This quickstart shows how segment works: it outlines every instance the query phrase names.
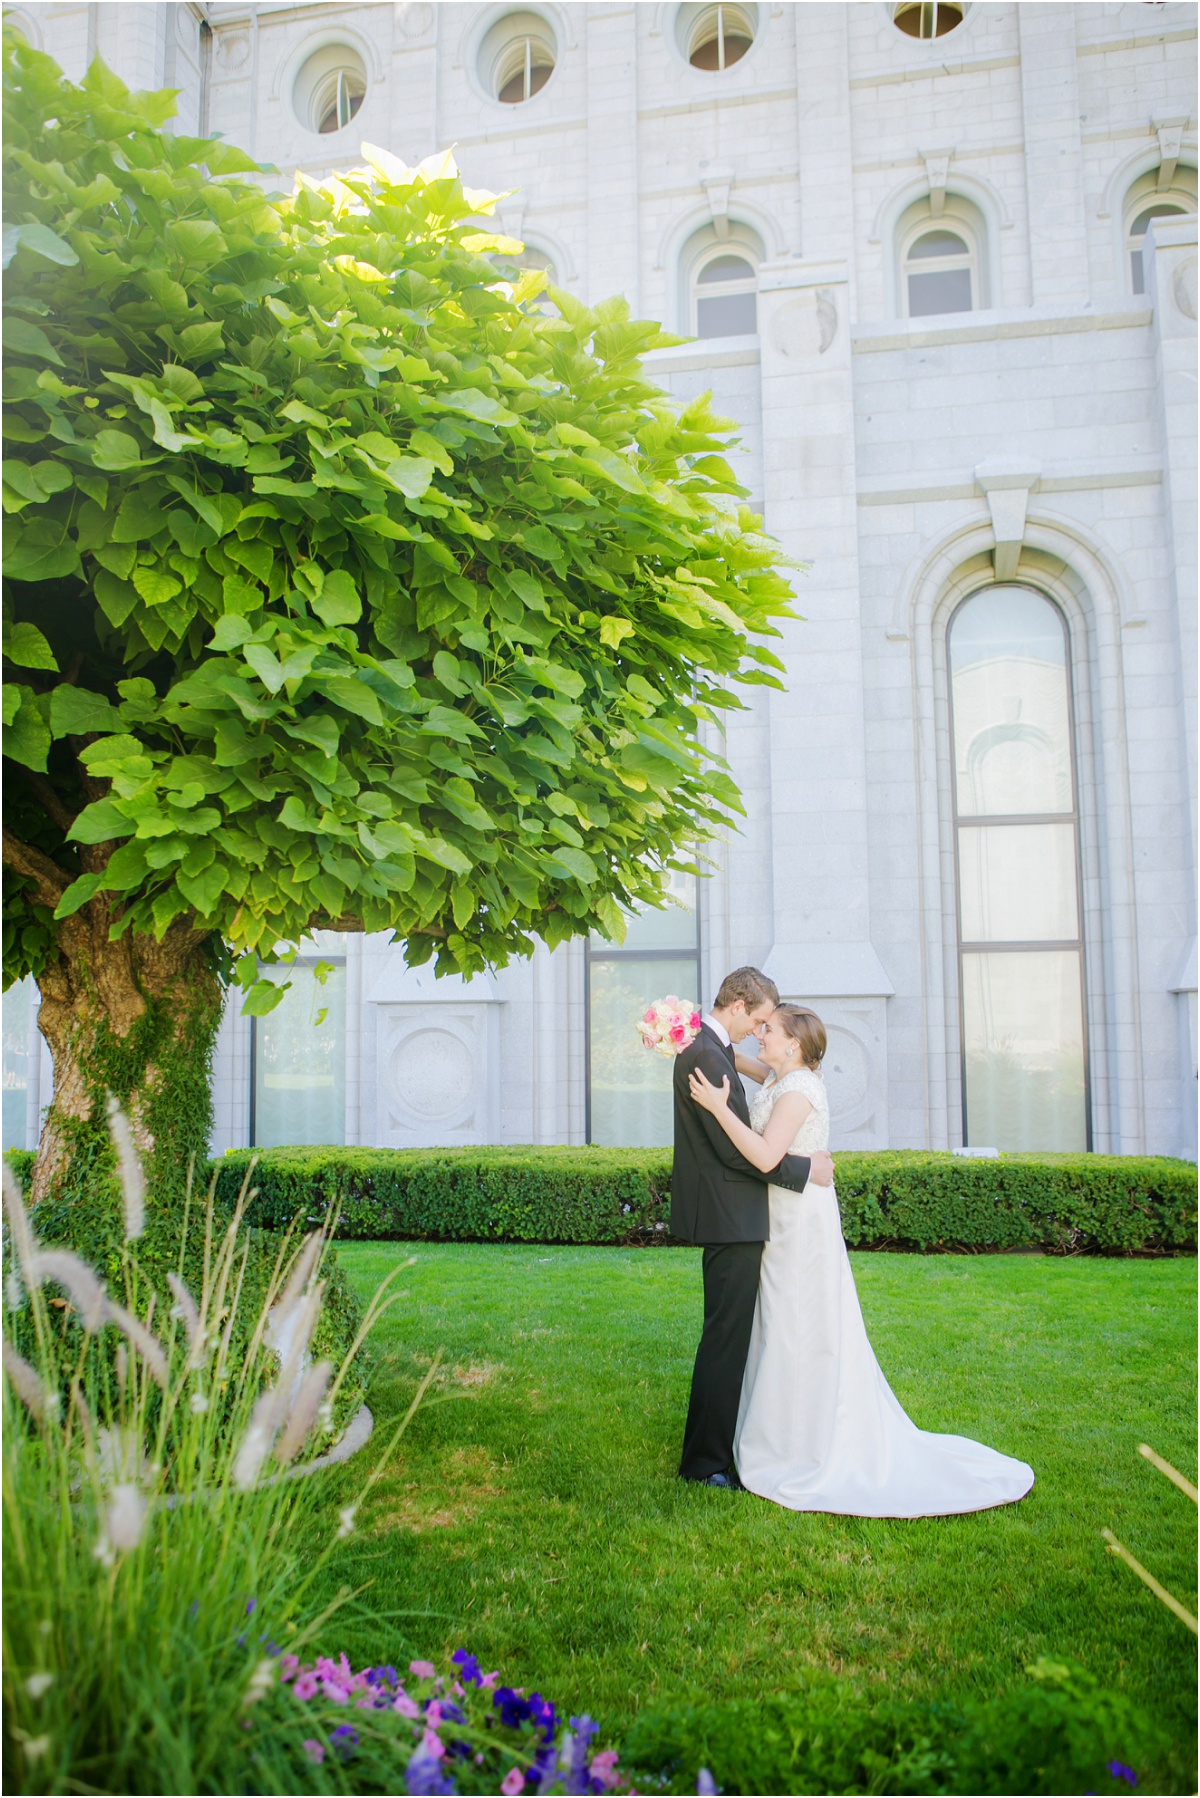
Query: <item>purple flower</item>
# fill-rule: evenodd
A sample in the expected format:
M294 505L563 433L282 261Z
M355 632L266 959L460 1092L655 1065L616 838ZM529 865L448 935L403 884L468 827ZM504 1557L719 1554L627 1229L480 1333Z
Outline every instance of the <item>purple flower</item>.
M1138 1784L1138 1779L1132 1768L1118 1761L1114 1760L1108 1763L1108 1771L1113 1777L1125 1780L1131 1787L1136 1788Z
M430 1755L419 1746L407 1764L405 1776L405 1789L408 1794L427 1795L431 1798L443 1798L456 1792L455 1780L444 1775L440 1758Z
M707 1768L701 1767L698 1774L697 1793L703 1798L715 1798L718 1789L711 1773Z
M516 1728L531 1715L530 1703L512 1688L505 1686L497 1689L493 1696L493 1707L500 1713L500 1721L505 1727Z
M235 1639L235 1645L240 1648L245 1646L247 1638L245 1632L241 1632Z
M331 1732L331 1741L335 1751L344 1762L352 1757L359 1740L358 1731L349 1725L339 1725Z
M483 1682L477 1658L462 1649L458 1649L451 1656L451 1662L459 1668L459 1677L465 1685L479 1686Z
M200 1610L199 1600L193 1600L189 1610L189 1618L194 1620Z
M591 1740L598 1732L598 1726L587 1714L570 1719L572 1734L569 1739L570 1745L563 1767L566 1778L566 1793L580 1797L591 1792L591 1782L588 1769L588 1750Z
M246 1603L246 1614L248 1617L252 1615L256 1607L257 1600L251 1597Z

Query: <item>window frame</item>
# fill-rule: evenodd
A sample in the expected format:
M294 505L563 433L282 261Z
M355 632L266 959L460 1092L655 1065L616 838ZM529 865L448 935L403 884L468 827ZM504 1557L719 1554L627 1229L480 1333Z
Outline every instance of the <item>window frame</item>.
M968 222L955 214L944 213L936 217L930 212L927 217L911 225L902 237L900 260L901 297L905 319L917 319L963 316L983 309L980 302L982 286L978 242ZM954 272L965 265L969 274L971 291L971 305L952 313L912 313L910 303L909 279L912 274ZM912 250L925 237L940 229L959 237L965 245L964 253L921 259L924 266L912 267Z
M247 1143L250 1148L257 1147L256 1138L258 1101L257 1094L258 1033L259 1018L253 1015L250 1020L249 1049L249 1091ZM306 967L310 969L322 963L332 968L348 966L348 957L345 953L325 952L318 949L311 951L298 950L293 962L274 960L261 956L257 959L256 970L260 978L265 967ZM345 1120L343 1116L343 1137L345 1133Z
M1074 671L1070 624L1061 606L1045 589L1026 579L975 585L957 600L945 624L945 671L949 745L951 826L953 846L955 956L959 1042L959 1073L962 1145L969 1148L964 959L966 955L1073 951L1078 954L1083 1062L1083 1093L1086 1152L1092 1152L1094 1140L1087 947ZM954 625L963 608L981 595L1005 587L1020 587L1036 595L1052 607L1063 633L1068 743L1070 756L1071 812L994 814L966 813L959 811L957 742L955 728L952 637ZM1049 823L1071 825L1074 845L1077 936L1073 939L964 941L962 925L961 829L966 828L1026 826Z
M696 876L696 897L693 912L695 941L692 949L657 948L628 950L616 943L594 944L590 933L584 940L584 1096L585 1100L584 1139L589 1146L593 1143L592 1062L592 967L594 962L661 962L674 961L693 967L698 1006L702 1006L702 982L701 879Z
M894 0L889 9L891 26L898 32L913 42L929 44L942 41L962 26L966 21L970 7L969 0L949 0L952 9L960 16L940 34L935 31L927 34L919 29L916 33L907 30L899 21L902 14L915 10L920 11L922 24L927 11L932 13L935 26L937 12L945 0Z
M1124 234L1124 247L1125 276L1131 295L1142 299L1146 293L1144 252L1147 231L1135 240L1132 226L1146 212L1157 206L1171 207L1171 212L1160 216L1185 217L1197 211L1196 199L1172 187L1160 193L1154 188L1143 193L1126 207L1127 216ZM1134 256L1139 258L1140 288L1136 281L1133 264Z
M757 309L759 266L750 245L739 239L727 238L706 246L693 258L688 277L690 334L702 342L718 342L730 336L758 335L758 314ZM755 301L755 326L753 332L725 333L702 337L699 330L699 304L701 300L740 296L751 292ZM739 277L710 283L708 291L702 293L700 289L703 270L724 256L735 256L744 261L751 272L748 278Z

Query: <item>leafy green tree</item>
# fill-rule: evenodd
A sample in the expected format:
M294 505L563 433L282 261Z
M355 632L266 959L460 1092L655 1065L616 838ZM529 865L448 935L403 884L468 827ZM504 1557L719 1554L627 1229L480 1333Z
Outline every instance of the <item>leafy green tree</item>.
M170 94L132 94L98 61L78 87L11 33L5 49L5 724L10 806L5 841L5 980L36 974L57 1083L35 1175L35 1199L72 1190L80 1163L104 1152L103 1094L114 1091L134 1118L163 1192L209 1132L207 1065L231 969L253 1013L278 999L257 960L315 927L396 931L411 961L469 973L593 929L619 937L623 906L661 899L662 878L739 808L729 774L699 743L700 724L737 701L729 683L771 682L779 664L762 643L791 593L722 453L729 428L702 400L680 409L641 376L639 354L670 340L616 299L592 309L554 290L555 316L535 306L546 277L502 265L520 246L479 227L494 198L463 187L448 155L413 169L366 145L363 171L269 195L259 167L226 144L166 134Z

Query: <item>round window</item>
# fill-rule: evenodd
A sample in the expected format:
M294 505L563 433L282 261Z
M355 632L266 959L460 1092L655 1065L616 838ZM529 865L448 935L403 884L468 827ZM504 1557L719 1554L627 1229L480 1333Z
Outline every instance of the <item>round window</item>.
M743 4L696 4L681 6L676 23L676 32L679 49L693 67L704 71L721 72L742 59L753 44L757 25L757 6Z
M946 35L962 23L966 7L951 0L901 0L893 8L893 21L898 29L913 38L932 39Z
M317 51L304 64L296 80L293 99L296 116L305 129L323 135L335 133L348 125L360 109L366 93L367 83L365 67L358 53L344 44L331 44Z
M541 15L530 12L509 14L492 27L483 40L479 57L479 76L485 90L501 103L512 105L527 102L544 87L553 73L557 59L557 43L552 27Z

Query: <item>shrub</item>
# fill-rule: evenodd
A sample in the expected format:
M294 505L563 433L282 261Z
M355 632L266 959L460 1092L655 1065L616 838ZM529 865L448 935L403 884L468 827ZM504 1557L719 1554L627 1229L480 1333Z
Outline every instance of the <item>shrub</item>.
M465 1149L387 1150L323 1146L260 1150L253 1180L260 1192L249 1213L255 1223L272 1229L321 1214L331 1202L341 1206L339 1234L347 1238L520 1241L595 1244L668 1240L671 1152L659 1150L506 1146ZM983 1161L921 1150L838 1154L838 1190L846 1239L853 1247L978 1253L1033 1246L1054 1253L1165 1253L1195 1249L1196 1167L1166 1158L1089 1155L1007 1155ZM219 1193L236 1194L254 1151L232 1151L216 1163Z
M910 1704L895 1700L869 1701L844 1684L825 1679L809 1679L796 1691L757 1703L742 1701L644 1712L623 1741L622 1758L635 1783L675 1793L695 1792L701 1767L708 1767L718 1789L733 1794L1030 1794L1126 1793L1138 1780L1129 1762L1140 1763L1156 1748L1152 1727L1124 1697L1103 1689L1082 1667L1043 1659L1027 1669L1028 1681L996 1699L964 1707Z

